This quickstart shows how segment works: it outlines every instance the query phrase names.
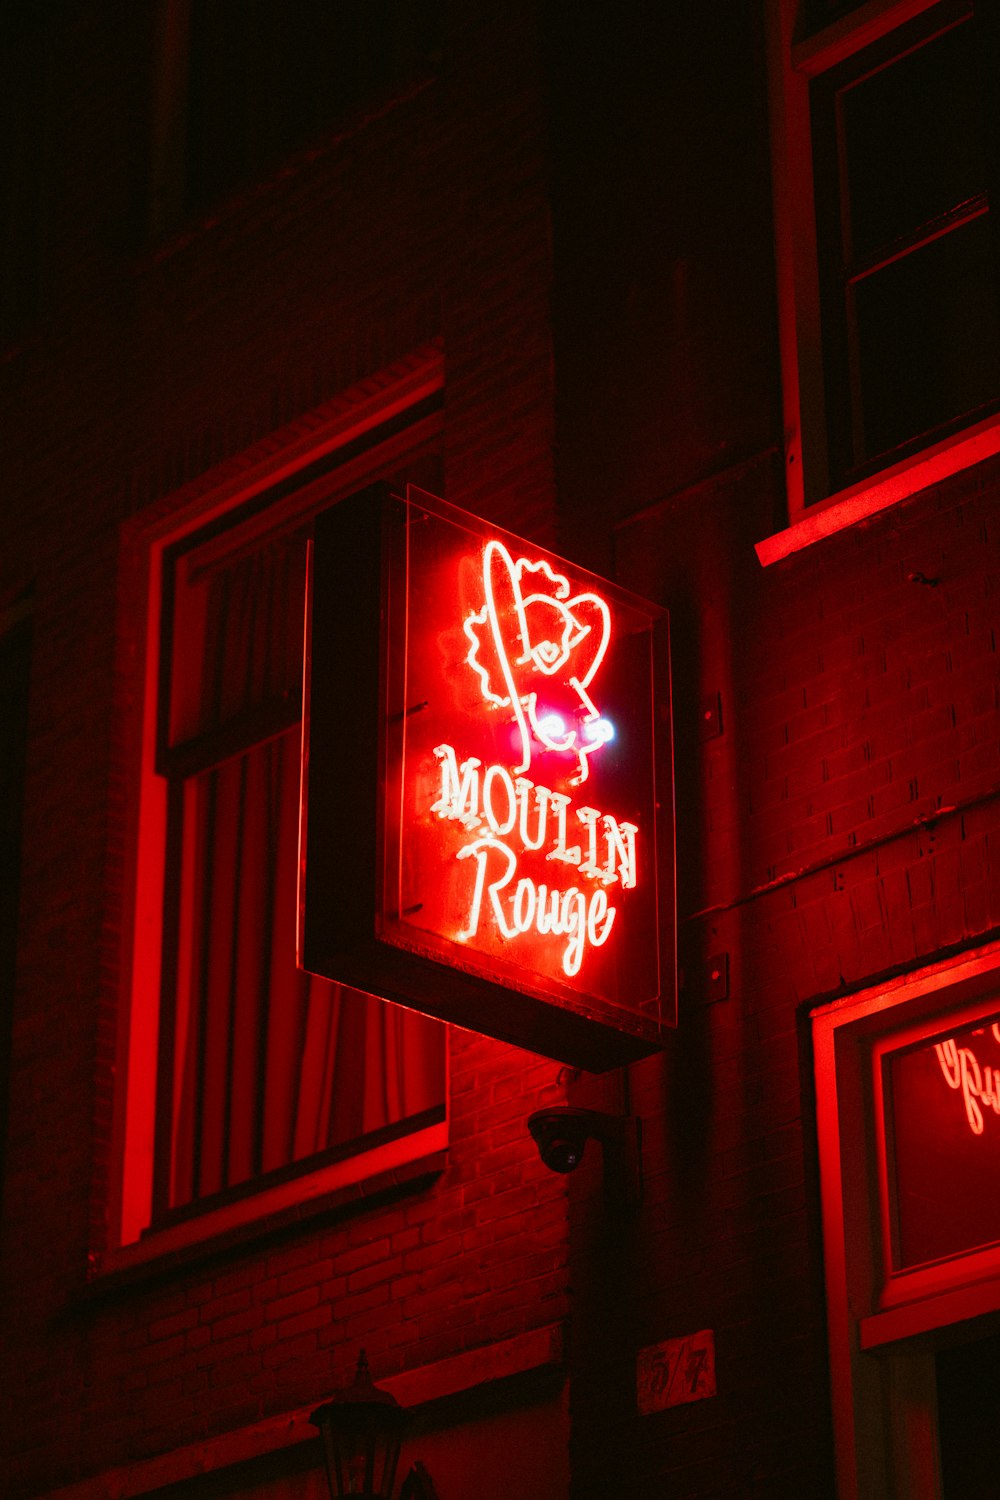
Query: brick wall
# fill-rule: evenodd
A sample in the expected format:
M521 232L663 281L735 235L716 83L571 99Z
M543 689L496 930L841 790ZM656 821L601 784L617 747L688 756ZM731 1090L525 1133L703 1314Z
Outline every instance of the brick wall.
M339 392L431 339L442 340L446 366L445 470L449 498L542 537L553 529L551 349L547 302L549 244L533 6L506 8L502 27L475 8L455 7L439 78L340 139L332 138L171 240L137 246L132 189L143 178L145 95L135 76L149 63L150 34L81 4L69 4L42 45L49 177L42 313L0 367L7 433L0 609L32 586L35 628L24 839L24 879L3 1241L5 1494L28 1494L321 1398L350 1375L362 1344L378 1377L561 1320L567 1299L564 1184L544 1171L521 1122L534 1106L562 1097L555 1064L458 1032L451 1041L451 1148L437 1175L193 1264L160 1266L125 1283L87 1282L88 1256L104 1244L112 1157L112 1111L132 860L127 821L136 768L127 729L142 682L142 618L121 618L131 578L119 528L133 516L169 515L175 491L307 416Z
M308 1405L348 1377L362 1343L379 1378L566 1321L575 1500L608 1494L829 1495L832 1466L807 1012L810 1005L998 935L997 463L991 462L764 570L752 550L783 513L761 40L757 5L736 6L727 31L630 7L614 39L534 5L447 8L440 77L164 242L136 245L149 35L68 0L44 69L47 228L37 317L0 365L7 429L0 610L35 590L20 942L0 1291L7 1337L0 1391L10 1494L26 1496ZM122 546L174 512L178 490L308 427L326 401L431 339L441 339L446 367L444 458L448 498L602 567L672 611L682 996L680 1029L663 1055L606 1078L568 1077L554 1064L458 1031L451 1036L451 1146L420 1178L214 1253L117 1280L87 1277L88 1256L105 1245L132 845L135 704L142 680L142 559ZM609 1210L599 1152L566 1182L543 1169L522 1125L531 1109L565 1098L644 1120L644 1203L635 1218ZM718 1396L639 1419L634 1406L635 1352L647 1344L708 1327L717 1334Z
M822 1275L807 1008L995 937L1000 929L997 526L1000 467L994 460L763 571L751 544L769 531L775 460L766 455L727 478L673 499L618 533L622 574L672 607L675 644L681 940L684 975L680 1030L664 1061L633 1069L633 1098L646 1123L647 1199L638 1235L639 1345L711 1325L716 1332L720 1393L716 1401L650 1417L630 1427L647 1473L669 1473L677 1494L827 1494L832 1472L827 1416ZM728 959L728 999L714 999L710 960ZM706 739L700 726L704 707L720 699L722 732Z

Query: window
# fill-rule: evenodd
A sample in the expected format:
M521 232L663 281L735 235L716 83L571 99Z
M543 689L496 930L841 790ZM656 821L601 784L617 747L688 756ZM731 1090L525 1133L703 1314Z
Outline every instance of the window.
M444 1030L439 1023L300 972L295 963L296 895L303 619L306 546L314 514L376 476L440 487L440 396L434 373L419 368L394 389L379 382L325 455L165 539L155 550L150 676L129 1068L121 1239L126 1244L151 1230L194 1239L400 1163L443 1144L445 1109Z
M440 49L440 0L289 0L277 5L271 0L162 0L158 18L159 98L154 135L153 231L157 231L212 207L221 199L274 171L283 161L370 110L380 108L433 75Z
M988 0L872 0L862 5L772 3L772 112L789 502L793 520L807 508L865 495L874 509L1000 447L1000 296L995 185L999 118L996 103L997 28Z
M826 1005L812 1017L833 1404L840 1494L860 1497L902 1493L916 1500L972 1494L960 1476L983 1473L991 1458L977 1419L1000 1307L1000 1218L994 1206L996 1174L1000 1160L1000 949L994 946L906 977L889 987Z

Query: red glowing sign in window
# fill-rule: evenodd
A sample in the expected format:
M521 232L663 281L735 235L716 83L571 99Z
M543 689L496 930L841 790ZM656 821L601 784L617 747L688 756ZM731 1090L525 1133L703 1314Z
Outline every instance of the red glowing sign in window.
M1000 1165L1000 1019L988 1017L934 1042L889 1053L886 1060L892 1165L891 1183L895 1217L893 1262L901 1269L970 1250L1000 1240L1000 1201L994 1189Z
M469 1026L594 1068L651 1050L674 1019L673 847L666 625L664 611L419 491L388 502L382 519L376 864L372 943L381 956L365 986ZM333 574L314 575L311 718L316 717L317 649L323 678L330 679L315 625L320 589L332 587ZM312 747L308 795L311 802L320 783ZM355 758L356 746L339 745L340 764ZM316 915L307 884L306 929ZM310 859L316 832L309 812Z
M972 1134L978 1136L983 1134L990 1112L995 1116L1000 1115L1000 1023L994 1022L988 1027L978 1027L961 1038L949 1037L933 1047L943 1078L949 1089L961 1097L966 1122ZM992 1128L998 1129L995 1121Z

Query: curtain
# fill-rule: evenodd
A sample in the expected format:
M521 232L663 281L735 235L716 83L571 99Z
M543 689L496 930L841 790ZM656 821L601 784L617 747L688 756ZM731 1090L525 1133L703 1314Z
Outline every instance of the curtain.
M185 780L183 787L177 986L175 1009L170 1205L181 1205L340 1145L442 1103L444 1096L443 1027L411 1012L300 972L295 965L297 835L300 731L297 725ZM303 542L300 538L264 548L189 585L208 594L192 602L192 615L202 621L200 649L173 670L196 670L200 684L199 734L209 734L241 713L293 690L301 669Z

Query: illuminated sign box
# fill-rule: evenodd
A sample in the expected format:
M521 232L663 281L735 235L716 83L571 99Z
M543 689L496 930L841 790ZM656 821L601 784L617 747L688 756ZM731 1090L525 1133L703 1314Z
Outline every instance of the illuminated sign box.
M304 968L468 1028L597 1072L655 1051L676 1019L673 800L667 617L663 610L412 487L404 499L377 485L333 507L317 520L310 567L300 886L300 962Z

